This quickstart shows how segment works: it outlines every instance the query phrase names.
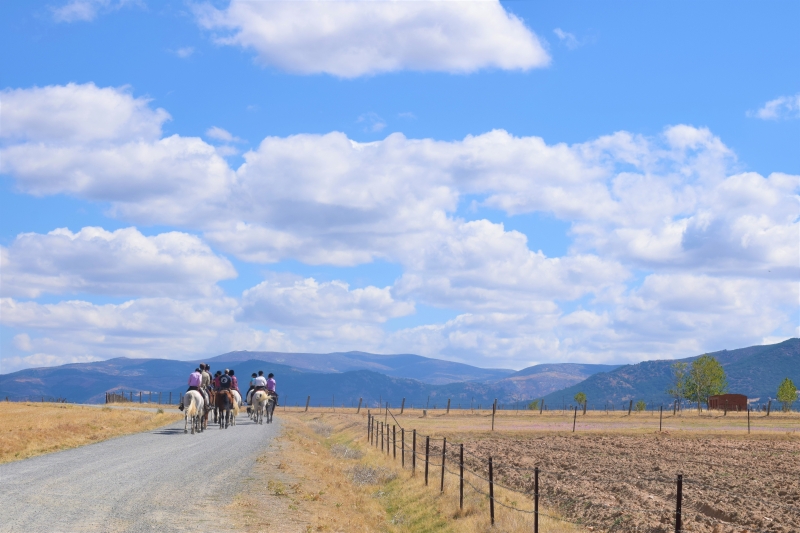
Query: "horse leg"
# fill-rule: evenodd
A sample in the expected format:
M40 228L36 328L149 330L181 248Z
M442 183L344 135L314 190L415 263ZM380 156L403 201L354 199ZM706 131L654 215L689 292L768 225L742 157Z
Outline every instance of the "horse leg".
M187 434L188 432L188 413L185 413L185 420L184 433Z

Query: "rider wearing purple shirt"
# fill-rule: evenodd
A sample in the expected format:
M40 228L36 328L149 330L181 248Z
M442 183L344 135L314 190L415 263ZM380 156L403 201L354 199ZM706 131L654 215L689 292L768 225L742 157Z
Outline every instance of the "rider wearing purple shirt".
M275 405L278 406L278 395L276 391L276 382L274 378L274 374L270 373L267 380L266 385L267 391L272 394L275 398Z

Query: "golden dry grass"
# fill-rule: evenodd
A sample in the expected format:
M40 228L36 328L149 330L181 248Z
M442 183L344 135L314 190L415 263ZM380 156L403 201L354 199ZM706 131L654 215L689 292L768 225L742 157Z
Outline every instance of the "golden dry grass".
M280 524L281 531L380 532L415 533L442 532L513 532L532 531L532 516L497 506L495 528L490 527L488 499L466 485L464 511L459 509L457 477L446 473L444 495L439 492L440 468L431 468L429 485L425 487L423 471L418 467L415 477L411 474L409 461L405 470L400 467L400 458L388 458L369 445L365 436L366 416L343 413L293 413L280 414L284 428L279 452L264 459L266 466L261 473L260 486L270 503L258 511L253 495L241 496L234 505L239 511L246 509L247 513L238 513L240 529L250 532L264 531ZM498 487L494 497L499 502L525 509L533 506L518 494L507 493ZM540 517L541 530L556 533L571 533L579 530L567 523ZM359 484L354 481L357 475L362 479L374 478L374 483ZM486 492L485 482L471 478L472 483ZM350 459L352 450L364 455Z
M3 430L0 434L0 463L8 462L97 442L118 436L150 430L178 420L183 416L178 412L153 413L128 409L115 409L53 403L27 403L3 402L0 411L0 426Z

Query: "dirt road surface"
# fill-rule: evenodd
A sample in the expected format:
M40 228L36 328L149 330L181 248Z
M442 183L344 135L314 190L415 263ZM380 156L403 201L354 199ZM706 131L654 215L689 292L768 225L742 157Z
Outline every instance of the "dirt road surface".
M280 431L279 418L271 425L255 425L244 415L239 415L237 426L224 430L212 425L203 434L183 434L183 421L154 431L117 438L91 445L6 464L0 466L0 533L46 531L50 533L234 531L226 507L237 493L254 485L247 478L254 468L256 458L265 452Z

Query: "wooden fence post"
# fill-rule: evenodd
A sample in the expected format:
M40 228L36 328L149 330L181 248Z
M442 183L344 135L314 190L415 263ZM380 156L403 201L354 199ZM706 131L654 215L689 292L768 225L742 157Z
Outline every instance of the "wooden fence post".
M587 406L588 400L584 402L583 409L583 415L586 415Z
M662 430L663 411L663 406L664 405L660 406L660 413L659 428L659 432L663 431Z
M448 398L446 412L446 414L449 414L451 402L451 400L452 399Z
M750 434L750 409L748 404L747 409L747 414L748 430L748 434Z
M400 414L402 415L404 411L405 398L403 398L401 404Z
M441 475L440 488L440 493L443 494L444 490L445 463L446 461L446 438L447 437L443 438L442 457Z
M392 428L393 451L393 459L396 460L396 425L393 425Z
M310 401L310 394L307 398L307 401L305 407L305 412L309 411L308 410L309 405Z
M771 407L771 399L768 401L767 412L766 416L768 416L770 415Z
M492 431L494 431L495 420L495 416L497 403L497 399L495 399L492 408Z
M492 458L490 455L489 460L489 491L490 507L490 511L491 525L493 526L495 522L494 509L493 472L493 467Z
M539 517L539 469L537 465L534 470L534 533L538 533Z
M360 398L359 401L357 412L356 414L359 414L360 412L361 407L363 398Z
M543 412L544 406L544 399L541 400L540 409L540 416Z
M415 474L416 460L416 429L412 429L412 476L416 475Z
M463 510L464 470L463 448L463 444L464 443L460 444L459 465L459 497L460 509Z
M682 475L678 473L677 480L676 502L675 523L675 533L682 533Z
M427 487L428 483L429 463L429 449L430 437L426 435L426 440L425 463L425 484Z
M578 407L576 406L575 405L574 412L573 429L572 431L574 434L576 426L577 411Z
M142 391L140 391L139 394L139 402L141 405L142 401Z
M632 411L632 400L630 400L629 407L628 416L630 416Z
M405 447L404 432L404 428L401 427L401 467L404 468L405 464Z

